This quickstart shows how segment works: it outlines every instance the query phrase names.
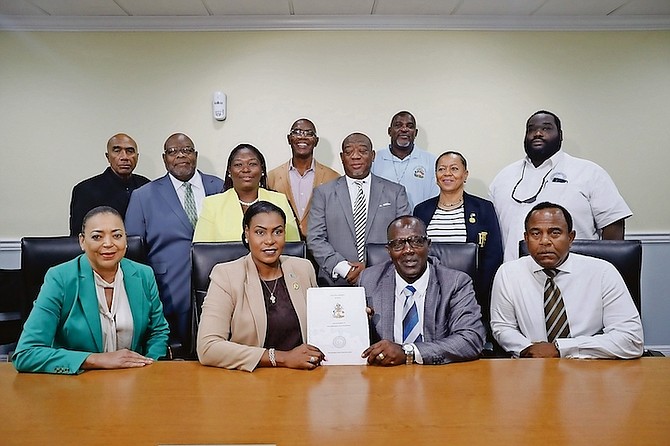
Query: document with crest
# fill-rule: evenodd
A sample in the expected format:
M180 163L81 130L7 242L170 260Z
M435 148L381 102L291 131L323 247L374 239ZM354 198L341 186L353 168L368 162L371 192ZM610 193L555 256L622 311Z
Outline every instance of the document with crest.
M370 345L369 338L368 320L366 310L365 292L363 287L325 287L323 288L310 288L307 292L307 342L317 347L325 354L326 360L322 365L362 365L366 363L365 359L361 357L361 353Z

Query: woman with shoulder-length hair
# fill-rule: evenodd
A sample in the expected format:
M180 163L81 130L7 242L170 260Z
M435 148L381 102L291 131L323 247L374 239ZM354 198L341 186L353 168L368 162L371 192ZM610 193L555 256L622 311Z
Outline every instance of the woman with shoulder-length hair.
M224 185L224 192L206 197L203 202L203 207L196 225L193 242L204 242L240 241L242 232L242 217L249 207L260 200L270 202L281 208L288 217L285 230L287 241L299 241L300 237L296 220L287 198L283 193L267 190L267 171L264 157L257 147L247 143L236 146L231 152L228 159Z
M197 339L197 351L199 360L204 365L251 371L258 367L284 367L302 369L315 369L324 359L324 354L316 347L306 344L306 293L308 288L317 286L314 270L311 263L305 259L281 255L285 244L286 215L282 209L271 203L259 200L248 208L243 218L243 241L250 251L248 255L234 261L216 265L210 274L211 282L204 300Z
M488 332L490 333L489 321L490 296L493 279L503 259L502 242L497 216L493 205L490 201L464 192L464 185L468 179L467 161L461 153L454 151L446 151L437 158L435 166L436 181L440 191L439 195L417 205L412 213L426 224L428 237L434 242L472 242L478 244L478 263L477 276L473 278L478 301L482 307L482 315Z
M17 370L24 372L75 374L90 369L112 369L145 366L166 355L169 330L164 314L153 272L150 267L125 259L127 241L123 221L117 210L102 205L90 211L84 217L79 241L84 254L48 270L42 287L24 327L12 359Z

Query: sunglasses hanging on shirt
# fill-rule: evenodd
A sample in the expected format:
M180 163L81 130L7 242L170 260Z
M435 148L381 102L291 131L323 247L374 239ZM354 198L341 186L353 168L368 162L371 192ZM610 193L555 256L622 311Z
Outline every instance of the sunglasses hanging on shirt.
M529 204L534 203L537 199L538 195L540 194L546 183L547 178L554 169L553 167L548 171L542 179L540 186L536 193L532 196L528 198L521 200L515 197L515 194L518 187L523 180L527 163L524 163L521 178L518 180L511 193L511 198L516 202L520 204Z

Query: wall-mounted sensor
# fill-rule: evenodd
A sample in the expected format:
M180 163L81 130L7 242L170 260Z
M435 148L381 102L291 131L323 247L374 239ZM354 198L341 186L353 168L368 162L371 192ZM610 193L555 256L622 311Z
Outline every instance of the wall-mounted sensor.
M214 92L212 101L213 117L218 121L225 121L227 114L227 102L226 95L220 91L218 92Z

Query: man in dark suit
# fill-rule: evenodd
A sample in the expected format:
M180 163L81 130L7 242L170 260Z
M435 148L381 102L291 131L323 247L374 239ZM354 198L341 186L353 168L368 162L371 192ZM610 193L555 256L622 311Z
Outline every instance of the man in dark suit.
M361 272L365 267L365 243L384 243L386 227L394 218L411 212L404 187L376 176L370 173L375 154L370 140L366 135L359 133L352 133L344 139L340 156L345 172L344 176L316 188L313 195L308 227L307 245L319 268L318 279L320 284L342 286L355 284Z
M187 350L190 346L191 284L191 273L190 252L195 222L205 196L222 192L223 182L220 178L202 173L196 169L198 154L191 139L185 134L177 133L170 136L164 144L163 160L168 173L132 193L125 220L127 235L138 235L144 238L148 251L148 260L155 273L166 318L170 324L172 341L178 340Z
M86 213L97 206L109 206L115 209L124 217L132 191L151 181L147 178L132 173L137 165L139 154L136 142L126 134L120 133L111 137L107 143L107 150L105 154L110 166L102 173L82 181L73 187L70 205L70 236L76 236L81 232L83 219Z
M387 230L387 248L392 260L366 269L360 276L359 285L365 288L367 304L371 311L371 346L362 353L370 365L392 366L402 364L439 364L476 359L481 354L486 334L470 277L465 273L441 266L435 258L428 259L430 241L427 236L425 224L417 217L403 216L392 221Z

